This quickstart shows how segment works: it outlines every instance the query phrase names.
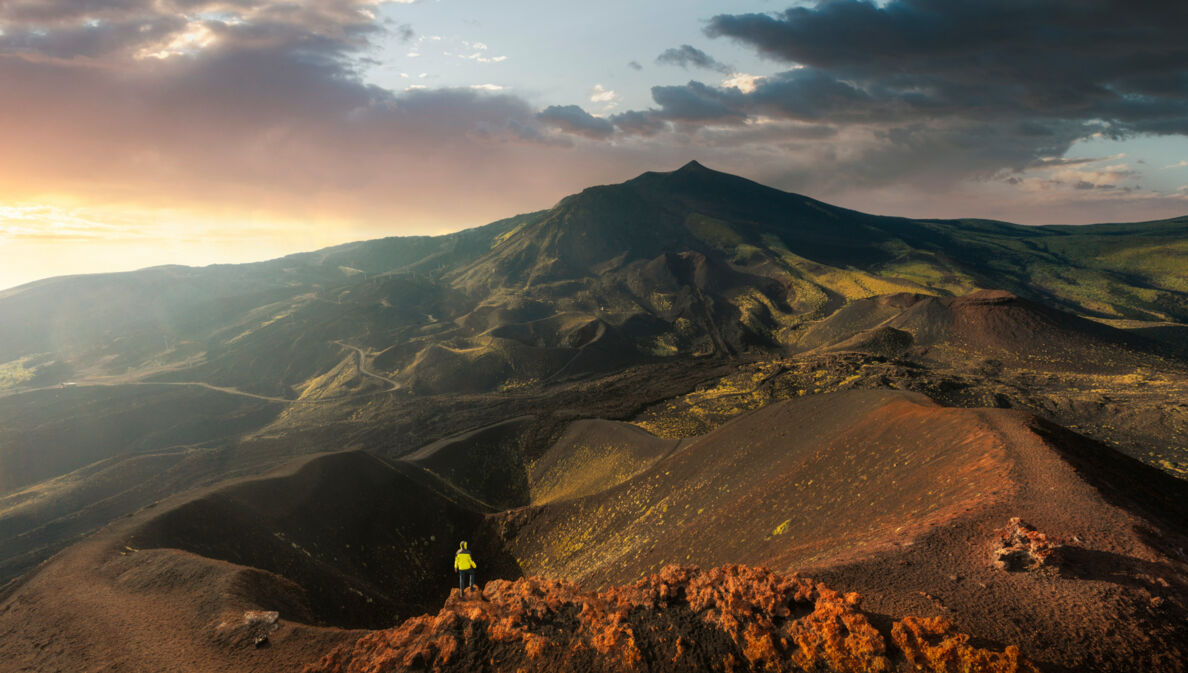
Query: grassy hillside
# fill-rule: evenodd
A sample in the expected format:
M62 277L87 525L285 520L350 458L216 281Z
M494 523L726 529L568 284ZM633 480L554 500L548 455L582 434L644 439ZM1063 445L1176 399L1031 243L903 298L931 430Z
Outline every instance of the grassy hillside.
M1185 218L1153 223L1028 227L983 220L925 221L867 215L780 191L692 163L673 173L647 173L622 184L594 187L562 200L556 207L446 236L395 238L350 244L257 264L201 268L164 267L123 274L49 279L0 293L0 387L28 388L96 377L196 381L291 399L351 357L343 345L361 348L377 372L421 393L475 392L527 385L675 355L733 355L755 349L780 349L796 342L806 326L853 300L901 292L946 296L996 288L1097 320L1188 323L1188 237Z

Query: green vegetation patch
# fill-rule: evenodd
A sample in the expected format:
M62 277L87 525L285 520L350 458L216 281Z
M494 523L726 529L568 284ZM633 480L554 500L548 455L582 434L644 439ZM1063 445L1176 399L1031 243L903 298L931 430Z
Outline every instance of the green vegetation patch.
M523 222L496 237L492 240L490 248L494 248L503 243L525 228L526 222Z
M32 379L35 374L35 369L26 368L26 365L31 358L27 357L0 364L0 389L7 389L15 387L24 383Z
M1110 250L1097 257L1096 261L1109 268L1142 276L1155 285L1162 288L1181 292L1188 292L1188 273L1184 273L1188 266L1188 241L1161 241L1150 245L1127 247Z
M699 214L690 214L685 222L685 227L699 239L721 250L729 251L744 243L744 239L725 222Z
M962 295L979 289L977 283L966 274L955 270L928 251L913 251L880 268L878 274L885 277L900 279L919 285L921 289L946 292L955 295Z

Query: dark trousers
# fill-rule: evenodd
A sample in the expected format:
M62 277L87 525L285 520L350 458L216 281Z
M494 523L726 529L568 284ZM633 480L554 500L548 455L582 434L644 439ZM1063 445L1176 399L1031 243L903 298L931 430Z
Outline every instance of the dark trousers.
M461 591L465 591L467 580L470 587L475 587L475 582L476 572L474 568L459 571L459 587Z

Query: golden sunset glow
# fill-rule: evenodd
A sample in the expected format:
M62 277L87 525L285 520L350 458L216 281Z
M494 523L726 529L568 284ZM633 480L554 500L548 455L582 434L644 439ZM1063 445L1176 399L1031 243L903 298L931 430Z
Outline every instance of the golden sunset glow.
M168 264L201 265L257 261L365 238L367 232L346 225L332 226L292 220L269 219L243 214L202 218L188 212L162 210L110 209L71 205L11 202L0 206L0 254L6 262L0 269L0 289L48 276L121 271Z
M13 0L0 5L0 245L6 258L0 287L57 274L130 268L142 264L249 260L359 238L450 232L550 206L573 191L699 160L726 171L859 210L917 217L989 217L1030 224L1157 219L1188 210L1188 129L1177 89L1184 66L1171 57L1135 78L1113 67L1132 44L1099 44L1091 30L1065 36L1088 60L1069 70L1056 45L1020 37L971 45L997 66L986 70L927 51L930 41L903 43L901 37L921 25L915 5L896 1L851 17L830 5L785 12L761 0L690 7L675 2L619 3L575 33L571 8L543 3L520 15L470 0L185 0ZM1096 8L1085 25L1167 24L1144 13ZM1001 18L989 7L944 19L975 31ZM1169 53L1181 38L1156 29L1142 49ZM837 38L860 30L872 43ZM1036 25L1068 19L1043 13ZM1116 92L1100 101L1088 91Z

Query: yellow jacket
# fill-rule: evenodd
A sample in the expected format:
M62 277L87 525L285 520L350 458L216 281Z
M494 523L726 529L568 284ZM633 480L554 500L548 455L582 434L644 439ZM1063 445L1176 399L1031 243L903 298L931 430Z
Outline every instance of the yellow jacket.
M454 565L455 571L469 570L467 569L477 568L477 565L472 558L468 550L461 549L456 552Z

